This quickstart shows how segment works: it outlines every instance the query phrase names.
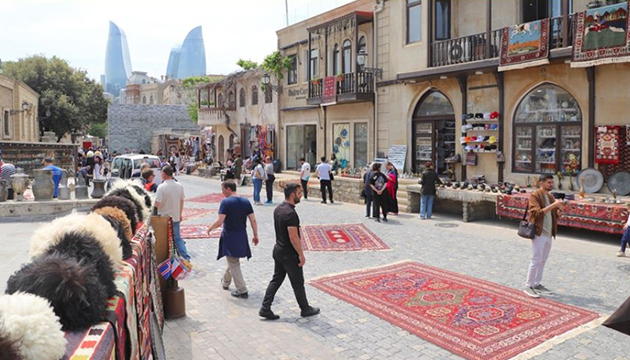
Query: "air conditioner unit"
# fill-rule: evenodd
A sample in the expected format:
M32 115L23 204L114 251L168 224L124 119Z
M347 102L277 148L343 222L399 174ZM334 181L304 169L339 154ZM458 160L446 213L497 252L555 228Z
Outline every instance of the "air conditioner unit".
M469 61L470 57L470 46L464 43L450 43L447 48L447 56L449 64L454 64Z

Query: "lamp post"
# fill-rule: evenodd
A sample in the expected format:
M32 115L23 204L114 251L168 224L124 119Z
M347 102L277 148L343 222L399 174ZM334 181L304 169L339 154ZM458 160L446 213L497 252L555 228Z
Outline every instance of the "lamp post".
M369 73L373 74L380 79L382 76L382 69L378 68L371 68L366 66L367 60L368 55L365 49L361 49L357 54L357 63L362 72Z
M282 87L280 86L271 84L271 78L269 74L268 73L264 73L261 78L262 83L265 88L268 87L270 87L273 91L280 92L282 91Z
M12 116L23 112L27 112L31 111L32 107L32 104L27 102L28 101L23 101L22 106L22 110L10 110L10 115Z

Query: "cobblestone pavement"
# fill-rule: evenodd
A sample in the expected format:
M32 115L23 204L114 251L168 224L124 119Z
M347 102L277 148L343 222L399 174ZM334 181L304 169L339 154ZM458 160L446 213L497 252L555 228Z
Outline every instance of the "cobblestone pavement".
M179 283L186 291L187 318L166 322L164 339L168 359L456 359L460 358L367 312L307 285L309 301L323 310L320 315L302 320L288 280L278 292L273 309L282 318L275 322L264 321L257 316L264 292L273 272L272 250L274 239L272 218L273 206L255 206L262 243L252 249L254 255L249 262L241 261L249 292L249 299L235 299L220 287L220 278L226 266L225 260L216 261L218 239L195 239L187 242L195 267L194 275ZM296 206L303 224L363 223L388 244L391 251L333 253L306 252L305 277L307 281L316 277L410 260L520 289L523 285L530 254L530 243L517 237L515 223L502 221L463 223L457 217L435 216L433 220L421 221L411 214L392 217L390 223L378 224L364 217L364 207L350 204L323 205L315 198ZM630 258L616 258L617 238L588 232L560 230L562 235L555 241L543 282L555 292L554 300L609 315L630 295L630 270L624 271L624 266L630 267ZM568 340L539 355L535 359L630 359L630 337L600 326ZM29 229L23 224L0 224L0 231L16 235L10 248L22 255L11 255L0 246L0 267L7 276L19 267L18 260L26 258ZM219 191L219 181L182 176L178 179L185 185L187 198ZM214 213L188 223L211 223L218 216ZM187 203L187 207L218 208L218 204ZM238 192L250 195L253 188L245 187ZM276 192L274 201L278 204L282 199L281 194ZM443 223L458 225L447 228L435 226Z

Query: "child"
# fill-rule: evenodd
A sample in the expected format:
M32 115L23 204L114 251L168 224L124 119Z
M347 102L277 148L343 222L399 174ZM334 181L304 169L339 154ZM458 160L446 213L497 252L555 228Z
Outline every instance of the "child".
M617 253L617 257L624 257L626 256L625 251L630 241L630 215L626 223L623 228L623 233L621 241L621 248L619 252Z

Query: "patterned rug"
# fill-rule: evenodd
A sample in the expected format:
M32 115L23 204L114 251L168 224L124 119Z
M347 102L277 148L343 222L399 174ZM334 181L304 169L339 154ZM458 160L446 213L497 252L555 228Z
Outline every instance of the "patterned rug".
M184 208L182 216L182 221L190 220L200 218L205 216L211 213L217 212L217 210L215 209L192 208L191 208Z
M596 138L595 163L602 164L619 164L620 160L620 154L619 150L620 146L620 126L600 126L596 128Z
M220 203L225 197L220 193L210 193L212 194L208 194L199 196L189 199L185 200L188 202L203 203ZM238 194L238 196L249 198L251 197L250 195L246 195Z
M548 57L549 53L549 19L544 19L509 27L504 28L502 32L502 39L500 51L500 62L499 71L511 70L543 65L549 63Z
M363 224L339 224L337 225L309 225L301 227L302 235L302 244L304 249L308 251L365 251L386 250L390 248Z
M374 269L327 277L310 282L313 286L342 300L346 301L447 350L468 359L507 359L537 346L550 339L598 318L598 314L545 299L531 299L521 291L496 284L412 262L407 262Z
M219 228L212 231L210 235L206 234L209 227L208 225L195 224L193 225L180 225L180 234L183 239L199 239L216 238L220 238L221 233L223 228Z

